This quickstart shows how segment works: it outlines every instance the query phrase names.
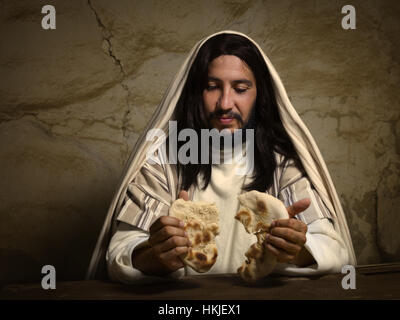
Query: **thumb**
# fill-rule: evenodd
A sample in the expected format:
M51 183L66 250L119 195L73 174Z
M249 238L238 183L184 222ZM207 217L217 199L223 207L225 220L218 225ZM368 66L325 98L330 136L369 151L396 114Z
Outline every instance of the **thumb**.
M304 211L310 206L311 202L312 201L308 198L304 198L296 202L290 206L286 208L290 218L294 218L295 215Z
M188 193L187 191L183 190L182 189L179 193L178 198L180 198L186 201L188 201L189 200Z

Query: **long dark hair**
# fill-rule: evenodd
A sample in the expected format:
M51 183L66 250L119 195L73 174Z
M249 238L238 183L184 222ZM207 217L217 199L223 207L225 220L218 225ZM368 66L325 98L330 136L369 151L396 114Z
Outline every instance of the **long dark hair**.
M285 156L285 161L291 158L299 168L302 168L301 162L289 137L283 126L279 113L271 78L268 68L261 54L254 44L245 37L234 34L220 34L207 40L200 49L191 67L181 95L175 110L175 119L177 120L178 132L183 129L188 128L194 129L200 138L201 129L209 127L203 104L202 94L207 84L208 66L212 60L222 55L233 55L238 57L248 65L252 71L256 80L257 90L256 102L252 114L254 122L254 167L252 181L243 188L247 191L254 190L264 192L273 184L273 174L277 165L273 151L277 152ZM198 175L201 174L203 181L203 186L199 186L204 190L208 185L211 177L212 164L194 164L190 163L184 164L177 162L178 173L182 178L181 188L186 190L192 185L198 185ZM186 142L178 142L178 147ZM201 151L199 148L199 156Z

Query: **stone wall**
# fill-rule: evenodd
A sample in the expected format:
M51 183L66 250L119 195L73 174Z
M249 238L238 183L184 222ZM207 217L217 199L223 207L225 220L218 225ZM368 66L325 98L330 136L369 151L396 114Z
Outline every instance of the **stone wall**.
M359 264L400 260L399 214L400 198L399 172L400 168L399 66L400 48L400 2L394 0L376 1L350 1L356 8L357 30L343 30L341 25L343 1L303 1L298 0L264 1L140 1L122 0L28 1L1 1L0 105L0 283L36 281L41 278L40 268L48 263L56 267L58 280L82 279L104 217L123 167L135 142L190 49L198 40L211 33L225 29L244 32L257 41L271 59L283 81L294 105L314 136L326 161L346 212ZM41 7L52 3L56 9L56 30L43 30L41 26Z

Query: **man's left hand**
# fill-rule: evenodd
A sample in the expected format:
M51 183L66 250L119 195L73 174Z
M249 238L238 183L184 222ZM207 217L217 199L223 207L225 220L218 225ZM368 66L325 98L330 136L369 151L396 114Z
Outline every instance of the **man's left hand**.
M307 225L299 220L294 218L295 215L307 209L311 203L310 199L306 198L296 202L293 205L286 208L289 215L289 219L285 219L275 220L271 225L270 231L267 235L265 246L267 250L276 256L279 262L293 263L298 265L309 264L313 263L313 258L304 247L306 240Z

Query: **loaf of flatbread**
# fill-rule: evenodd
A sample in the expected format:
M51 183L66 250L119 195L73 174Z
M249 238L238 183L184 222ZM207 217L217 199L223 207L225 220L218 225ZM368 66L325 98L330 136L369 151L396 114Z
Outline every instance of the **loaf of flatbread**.
M238 196L240 203L240 207L235 217L239 221L244 225L246 232L257 235L257 242L251 245L245 254L246 258L242 265L237 271L243 280L250 283L253 283L269 274L274 268L277 262L276 257L265 249L263 244L265 240L267 232L269 232L271 221L278 219L288 219L289 216L284 205L279 199L267 194L253 190Z
M187 232L189 240L192 242L192 246L187 253L181 256L184 263L199 273L207 272L215 263L218 255L218 251L216 246L215 239L219 232L219 215L218 210L215 204L201 201L186 201L182 199L174 201L169 210L169 215L177 218L185 222L184 230Z

